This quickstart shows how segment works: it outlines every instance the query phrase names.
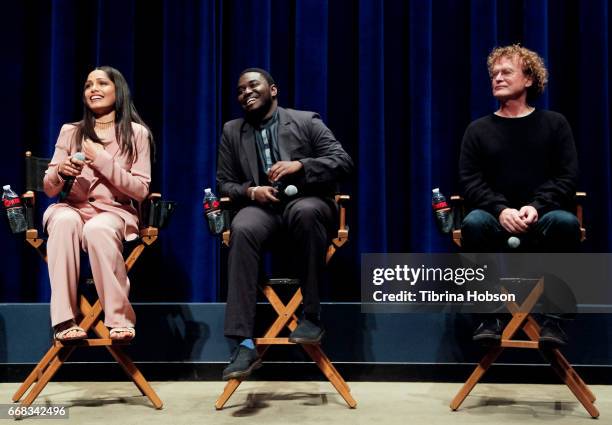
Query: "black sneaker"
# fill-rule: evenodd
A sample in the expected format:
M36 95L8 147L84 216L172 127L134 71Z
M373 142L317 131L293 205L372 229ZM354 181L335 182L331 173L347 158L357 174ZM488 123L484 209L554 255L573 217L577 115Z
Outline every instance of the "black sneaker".
M246 346L239 345L234 351L230 360L230 364L223 370L222 379L226 381L232 379L244 380L250 375L252 371L261 367L261 361L256 350L245 347Z
M568 337L562 329L558 320L548 319L544 321L541 327L539 341L540 347L554 348L567 345L568 341Z
M318 325L307 319L301 319L298 324L297 328L289 335L289 341L294 343L303 344L318 344L321 340L324 334L324 331L322 327Z
M490 318L492 319L487 319L480 324L474 332L473 337L473 341L474 341L486 344L500 344L503 328L503 324L501 320L497 318Z

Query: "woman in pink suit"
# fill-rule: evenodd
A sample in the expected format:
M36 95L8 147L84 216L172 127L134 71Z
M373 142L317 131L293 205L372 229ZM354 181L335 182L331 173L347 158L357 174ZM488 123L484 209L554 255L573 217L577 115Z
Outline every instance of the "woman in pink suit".
M105 66L94 69L88 76L83 91L84 113L82 121L62 126L54 154L44 179L45 193L51 197L59 195L67 179L74 178L74 184L66 197L48 208L43 216L43 223L49 235L47 247L51 290L51 319L56 340L86 339L86 332L76 325L75 319L78 315L77 290L80 268L80 248L88 252L94 281L105 315L105 325L110 328L110 338L120 340L128 340L134 337L135 314L128 298L130 285L122 254L123 241L135 239L138 235L138 217L134 202L145 200L149 191L153 142L151 133L134 108L127 83L119 70ZM83 152L84 162L74 157L76 152Z

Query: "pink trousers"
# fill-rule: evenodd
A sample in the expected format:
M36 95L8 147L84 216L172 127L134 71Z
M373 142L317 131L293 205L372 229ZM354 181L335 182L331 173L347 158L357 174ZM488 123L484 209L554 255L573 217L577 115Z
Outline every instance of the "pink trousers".
M53 326L75 318L78 314L77 291L80 269L80 248L88 252L95 286L105 314L104 324L108 327L133 327L135 323L135 313L128 299L130 285L122 253L125 225L123 221L118 215L108 212L101 212L85 219L76 211L68 206L51 211L46 225L49 236L47 244L48 264L51 286L51 320Z

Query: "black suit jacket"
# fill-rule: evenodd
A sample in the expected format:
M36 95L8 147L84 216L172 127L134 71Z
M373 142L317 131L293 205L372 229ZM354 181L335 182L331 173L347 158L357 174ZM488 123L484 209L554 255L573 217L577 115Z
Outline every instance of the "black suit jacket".
M304 165L298 176L292 176L294 182L301 194L326 197L334 194L338 181L347 176L353 168L353 162L329 129L322 121L318 113L278 108L278 142L280 160L287 161L299 160ZM248 187L269 185L268 181L260 181L260 173L254 132L254 128L241 117L225 123L218 152L217 175L217 187L221 196L228 196L235 202L249 202L246 192Z

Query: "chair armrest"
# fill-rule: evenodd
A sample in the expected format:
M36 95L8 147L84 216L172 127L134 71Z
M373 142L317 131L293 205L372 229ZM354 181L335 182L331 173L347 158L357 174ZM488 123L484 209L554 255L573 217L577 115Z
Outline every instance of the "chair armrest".
M221 198L220 199L220 208L224 210L229 210L233 209L233 204L230 198L231 197L223 197Z
M348 241L349 232L349 228L346 223L347 206L350 201L350 196L345 194L335 194L335 201L339 208L339 220L337 237L332 239L330 246L328 248L326 255L326 263L328 263L334 255L336 251Z
M576 192L575 199L576 197L576 216L579 222L580 227L581 231L581 239L583 242L586 238L586 230L584 226L583 219L583 202L586 200L587 194L586 192Z
M576 202L576 214L578 218L581 225L582 227L583 213L583 204L586 200L587 196L587 192L576 192L575 198Z
M348 240L348 227L346 224L346 215L348 203L350 202L350 196L345 194L338 194L335 196L335 200L339 207L339 220L338 239L342 241L342 244Z
M142 201L140 207L142 220L141 225L142 228L154 227L153 224L155 217L155 203L161 198L161 194L157 193L150 193L144 201Z
M35 199L35 193L32 191L28 191L21 196L25 210L27 229L35 229L34 223Z
M231 197L221 197L220 200L220 207L224 214L226 218L228 224L228 228L222 232L222 244L229 248L230 234L229 224L230 220L230 216L229 212L233 209L234 206L230 198Z
M459 195L451 195L450 200L451 213L452 221L452 230L454 231L460 229L465 213L464 198Z

